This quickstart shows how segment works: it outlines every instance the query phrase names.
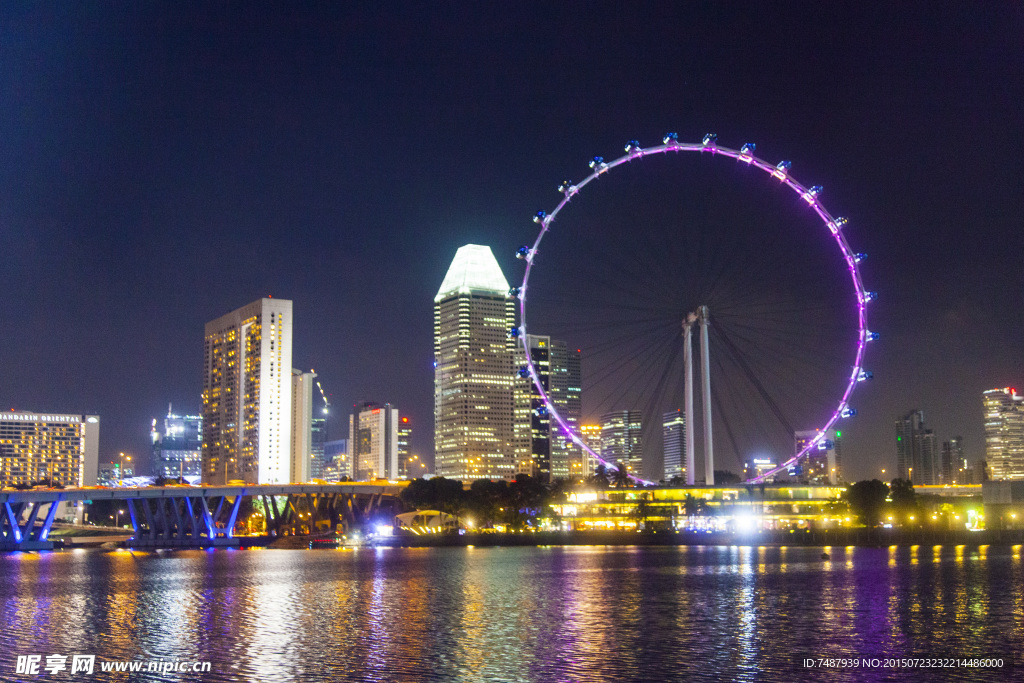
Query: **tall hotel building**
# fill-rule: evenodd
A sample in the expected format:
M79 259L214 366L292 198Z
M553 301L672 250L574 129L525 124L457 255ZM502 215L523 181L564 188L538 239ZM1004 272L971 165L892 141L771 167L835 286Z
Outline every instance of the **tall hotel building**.
M250 483L289 483L292 475L292 300L263 298L206 324L204 350L202 476L205 484L223 484L236 479Z
M461 480L490 479L514 479L521 461L529 459L530 447L529 401L526 380L516 380L513 360L517 357L517 341L508 337L509 329L515 326L515 301L508 296L509 286L489 246L466 245L459 248L434 300L435 422L435 470L438 475Z
M566 342L552 339L549 356L550 362L549 397L554 404L562 418L574 429L578 431L582 416L582 394L581 353L579 349L570 348ZM556 424L552 426L551 447L551 473L553 478L577 478L590 474L585 470L584 451Z
M97 484L99 417L94 415L47 413L39 413L28 411L0 412L0 486L12 486L37 482L46 479L64 486L93 486Z
M908 480L917 485L932 485L937 483L939 453L935 433L930 429L926 429L922 410L914 410L896 421L897 471L898 478Z
M1014 388L1002 388L983 392L986 444L986 459L992 480L1024 480L1024 396L1019 395Z
M291 469L289 481L293 483L307 483L312 477L314 453L313 452L313 426L314 414L313 387L317 375L314 371L305 372L292 368L291 443L290 465Z

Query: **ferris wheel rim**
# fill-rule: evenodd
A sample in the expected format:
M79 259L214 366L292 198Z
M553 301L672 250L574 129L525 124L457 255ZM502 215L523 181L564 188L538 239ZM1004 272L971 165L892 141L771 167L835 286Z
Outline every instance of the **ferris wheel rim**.
M854 287L858 313L857 350L852 371L840 400L825 425L817 429L818 435L809 441L799 452L770 471L748 479L748 483L758 483L785 470L818 446L825 435L850 410L849 401L861 377L866 346L874 337L867 327L867 304L875 294L865 290L859 267L859 255L852 250L842 229L847 219L831 214L820 200L821 186L804 186L789 174L790 162L782 161L773 165L756 156L753 144L745 144L738 150L717 145L717 137L710 133L699 143L680 143L673 134L668 134L661 145L643 149L634 140L626 145L626 153L609 163L596 156L590 163L591 173L578 183L565 182L559 189L564 196L550 213L538 212L533 220L542 226L531 248L520 248L520 255L526 263L522 282L518 290L520 322L516 330L523 347L526 369L548 412L577 447L581 448L606 467L611 465L585 443L578 432L562 417L544 389L530 352L527 329L526 307L529 279L541 242L557 216L585 186L621 165L647 157L674 152L694 152L726 157L759 169L788 187L809 205L840 248ZM630 473L629 478L645 485L656 484Z

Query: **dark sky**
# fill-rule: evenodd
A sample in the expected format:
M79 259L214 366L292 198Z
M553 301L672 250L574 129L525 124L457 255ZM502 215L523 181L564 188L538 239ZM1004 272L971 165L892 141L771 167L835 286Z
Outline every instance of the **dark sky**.
M894 466L893 418L919 407L942 440L962 433L970 459L984 453L980 391L1024 382L1024 212L1024 10L1019 3L281 3L11 3L0 4L0 406L102 414L101 460L118 451L145 452L150 424L172 401L178 411L199 411L203 323L267 294L295 301L294 366L315 369L338 408L365 399L395 402L415 423L414 447L432 453L432 298L458 245L491 244L511 281L522 276L513 249L535 236L532 213L555 206L559 180L583 177L590 156L615 157L629 138L654 145L670 130L691 141L713 130L727 147L753 140L766 160L791 159L799 181L825 186L830 210L851 217L849 241L870 255L863 275L881 299L872 306L871 327L883 335L866 363L877 378L855 396L860 415L845 428L847 473L859 479ZM332 439L348 428L336 410Z

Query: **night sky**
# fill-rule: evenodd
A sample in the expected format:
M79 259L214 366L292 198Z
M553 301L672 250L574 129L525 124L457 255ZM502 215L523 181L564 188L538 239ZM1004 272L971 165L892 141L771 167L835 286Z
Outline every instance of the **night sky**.
M846 235L856 250L869 252L864 281L881 296L871 307L870 327L883 335L866 360L876 379L854 395L860 415L844 427L847 476L858 480L895 467L893 419L919 407L942 441L962 433L969 460L984 456L981 390L1024 383L1024 67L1024 8L1018 3L282 3L0 3L0 405L7 408L101 414L101 462L119 451L146 453L150 420L167 411L200 411L203 324L264 295L294 300L294 366L316 370L335 407L329 437L347 437L347 407L358 400L391 401L413 419L415 451L432 456L432 299L458 246L471 242L492 246L510 282L522 278L513 250L536 236L532 213L555 207L559 180L584 177L591 156L617 157L627 139L654 146L668 130L688 142L714 131L726 147L754 141L765 160L791 159L797 180L825 186L828 209L852 219ZM600 247L615 235L596 229L587 235ZM793 272L781 266L774 274L782 286Z

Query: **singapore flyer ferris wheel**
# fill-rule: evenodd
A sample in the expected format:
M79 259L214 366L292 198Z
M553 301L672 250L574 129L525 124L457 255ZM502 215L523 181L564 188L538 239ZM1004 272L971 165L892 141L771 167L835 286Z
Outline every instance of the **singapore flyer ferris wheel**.
M526 263L521 283L509 293L518 298L519 325L510 331L524 349L520 376L531 379L551 425L595 463L618 466L581 434L578 421L565 415L530 348L534 314L542 334L555 327L575 345L590 343L590 355L581 350L592 379L584 378L584 396L593 395L592 415L618 404L645 405L644 419L652 425L667 407L678 408L686 423L682 459L687 484L695 484L699 450L703 452L704 482L714 484L716 446L732 453L737 461L765 454L773 466L747 478L752 483L771 479L816 452L833 446L828 435L837 433L842 421L858 414L851 401L857 385L873 376L864 366L866 346L879 337L867 327L867 309L876 294L865 287L860 270L866 255L852 249L846 236L848 219L831 213L822 202L823 187L802 185L790 174L791 162L769 163L755 155L754 143L734 149L718 145L714 133L687 144L671 132L656 146L645 148L630 140L623 155L609 162L598 156L589 161L589 173L579 182L564 181L558 188L562 198L550 212L538 211L533 220L540 227L535 239L516 253ZM662 159L682 154L701 159L732 160L737 167L723 177L761 175L762 181L741 179L719 198L722 172L706 170L708 161L693 162L681 193L671 187L680 181ZM630 175L609 200L572 224L584 195L600 197L598 181L613 189L612 175ZM662 164L652 183L639 168L653 163ZM629 477L647 485L657 478L634 470ZM703 207L695 214L689 207L669 215L664 206ZM779 198L778 188L788 188L789 203ZM794 432L810 434L792 447ZM666 226L660 235L648 228L656 223ZM628 205L614 217L611 204ZM559 290L572 290L560 303ZM548 270L547 282L537 281Z

